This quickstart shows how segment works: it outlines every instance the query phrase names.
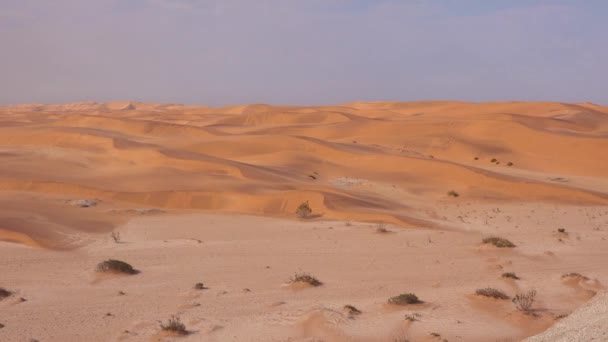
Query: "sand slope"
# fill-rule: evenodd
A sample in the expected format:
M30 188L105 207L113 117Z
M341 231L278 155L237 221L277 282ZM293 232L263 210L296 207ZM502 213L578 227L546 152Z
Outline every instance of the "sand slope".
M608 158L608 108L592 104L427 101L406 103L354 103L321 107L272 106L261 104L219 108L130 102L0 106L0 286L15 292L0 301L0 340L5 341L297 341L518 341L543 331L568 315L595 296L608 282ZM475 289L491 286L511 296L535 288L539 295L530 314L519 313L511 302L474 296ZM109 258L125 259L142 272L132 276L103 276L94 271L96 263ZM157 323L177 314L192 333L184 337L165 336ZM285 284L295 272L311 272L325 283L319 288L310 288ZM389 297L408 292L414 292L426 303L402 308L386 305ZM512 249L500 249L480 243L482 238L494 235L506 237L518 246ZM299 221L293 212L307 200L313 209L312 218ZM363 312L355 317L342 308L349 303ZM502 279L503 272L515 272L521 280ZM110 231L121 232L122 243L111 241ZM565 273L581 273L581 278L561 278ZM375 232L381 222L387 226L388 233ZM206 290L192 289L196 282L205 282Z
M41 193L69 198L90 197L148 207L213 210L275 216L290 216L301 202L309 200L316 214L328 219L393 222L404 226L435 225L422 211L428 202L446 198L446 193L452 189L468 199L485 201L538 200L574 203L601 204L608 203L607 160L600 155L608 149L608 108L590 104L421 102L417 103L356 103L330 107L277 107L258 105L218 108L132 103L32 105L0 107L0 189L4 193L12 192ZM29 230L31 239L38 239L34 230Z

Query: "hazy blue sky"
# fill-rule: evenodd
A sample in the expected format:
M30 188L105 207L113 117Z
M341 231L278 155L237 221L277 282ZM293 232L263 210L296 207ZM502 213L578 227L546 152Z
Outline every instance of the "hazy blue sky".
M550 100L570 102L591 101L608 105L608 0L513 0L509 1L473 0L145 0L0 0L0 104L16 103L129 100L216 105L245 103L300 104L324 104L371 100L457 99L475 101L500 100Z

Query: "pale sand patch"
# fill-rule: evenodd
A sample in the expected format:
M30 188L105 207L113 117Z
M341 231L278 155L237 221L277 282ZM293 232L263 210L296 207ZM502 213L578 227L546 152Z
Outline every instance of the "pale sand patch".
M478 250L477 246L487 227L478 224L479 232L433 231L429 242L429 230L393 228L394 233L386 236L371 234L368 224L325 221L310 222L230 215L188 214L169 214L137 217L118 229L124 242L116 244L104 235L89 235L92 243L71 252L55 252L3 243L3 285L28 298L27 303L11 306L0 303L7 314L1 323L7 326L0 332L11 339L26 334L29 339L44 337L65 340L84 338L93 341L122 340L147 340L160 334L158 322L177 314L192 333L179 340L258 341L316 338L331 341L392 341L393 336L406 335L415 340L426 340L433 331L450 340L460 336L470 341L486 341L491 338L519 339L547 328L555 316L573 310L586 301L576 289L562 282L560 275L575 270L599 281L608 277L604 262L607 255L600 237L607 234L571 224L569 229L583 234L576 246L565 246L556 240L544 241L532 238L544 227L562 219L555 212L567 212L580 223L589 215L598 217L607 210L537 204L533 207L501 206L503 216L534 210L536 216L521 221L530 223L524 231L504 224L501 232L518 244L518 253L503 253L498 249ZM489 286L499 288L511 296L530 287L538 290L539 317L521 316L509 301L494 302L471 297L476 289ZM130 263L142 272L134 276L115 276L91 283L96 263L112 257ZM295 272L309 272L323 282L322 286L292 291L283 286ZM397 307L385 305L389 297L406 292L416 293L426 304ZM500 275L503 271L485 267L494 263L505 264L520 276L517 289L506 286ZM341 310L347 303L364 312L353 319ZM454 218L467 212L454 206L447 206L443 211ZM535 258L547 248L555 249L557 259ZM59 319L78 320L78 325L66 327L52 323ZM479 215L493 216L492 209L473 205ZM404 314L420 313L419 322L405 321ZM204 282L207 290L197 291L192 288L198 282ZM27 324L33 318L38 324Z

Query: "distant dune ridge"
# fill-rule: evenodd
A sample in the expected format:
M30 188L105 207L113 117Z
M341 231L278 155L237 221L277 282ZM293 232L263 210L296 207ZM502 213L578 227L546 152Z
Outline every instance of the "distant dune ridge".
M316 212L325 218L384 222L407 226L436 226L420 210L425 201L444 199L447 192L453 189L470 200L498 201L522 199L597 204L608 203L608 186L602 178L608 173L608 160L599 155L608 148L608 108L587 103L579 104L513 102L503 103L474 103L438 101L402 103L383 102L346 104L337 106L307 107L255 105L218 108L130 102L102 103L77 103L58 105L21 105L0 107L0 154L2 158L0 185L1 191L40 193L72 197L90 197L161 208L217 210L262 215L289 216L302 201L308 200ZM335 186L344 177L364 180L354 186Z
M519 341L554 327L529 341L563 341L608 336L603 319L589 320L592 315L605 312L608 277L608 107L588 103L420 101L416 102L361 102L327 106L275 106L256 104L220 108L132 102L12 105L0 107L0 287L5 293L0 302L0 341L292 341L297 342L446 341ZM100 271L104 261L137 268L127 274ZM533 301L517 307L511 300L533 292ZM389 298L421 298L396 303ZM580 312L574 311L593 298Z

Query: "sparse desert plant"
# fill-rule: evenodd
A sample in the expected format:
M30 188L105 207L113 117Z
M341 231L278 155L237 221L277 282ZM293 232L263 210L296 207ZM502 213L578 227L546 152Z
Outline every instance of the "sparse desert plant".
M411 293L406 293L396 296L392 297L388 299L388 303L391 304L398 305L419 304L423 303L415 294Z
M111 236L115 243L119 243L121 241L120 234L121 233L117 232L113 231L111 234Z
M515 163L509 162L508 162L507 166L513 166L514 164Z
M509 299L509 297L503 292L497 289L491 288L487 288L477 289L475 293L477 295L487 297L504 300Z
M495 158L494 158L490 161L493 163L495 163L499 161Z
M499 248L512 248L517 246L510 241L506 239L498 237L487 237L489 238L485 238L481 241L485 244L491 244Z
M512 301L515 305L518 311L526 312L526 313L530 312L531 307L535 300L536 294L537 294L536 290L533 289L523 294L517 294L512 300Z
M185 325L180 321L179 317L173 316L164 324L160 322L161 330L176 333L181 335L185 335L189 332L186 329Z
M407 332L404 332L404 333L400 335L393 338L393 342L410 342L409 335Z
M362 313L360 310L355 307L351 305L346 305L342 308L347 311L349 315L358 315Z
M455 197L459 197L459 193L455 192L457 191L452 190L447 193L449 195L447 196Z
M6 326L4 324L0 323L0 329L4 328Z
M123 261L113 259L109 259L102 262L97 265L97 271L102 272L115 272L127 274L135 274L139 272L134 269L131 265Z
M194 289L199 290L201 290L206 289L206 288L203 283L199 282L194 285Z
M479 160L479 157L474 157L474 160Z
M291 283L295 283L299 282L306 283L312 286L316 287L322 285L322 284L323 283L313 276L307 273L297 273L292 277L290 278L289 282Z
M296 211L296 215L301 218L305 218L309 217L312 213L312 210L310 206L308 201L305 202L300 204L298 207Z
M566 231L566 229L564 228L559 228L556 230L560 233L565 233Z
M501 275L502 278L508 278L518 280L520 279L515 273L511 272L506 272Z
M308 177L314 180L315 180L318 178L314 175L308 175Z
M380 223L378 225L376 229L376 233L388 233L389 231L384 224Z
M405 320L412 322L419 321L419 319L421 316L420 314L416 313L412 313L410 314L406 314L405 316Z
M562 274L561 279L574 278L578 278L584 280L589 280L589 278L580 274L580 273L573 272L571 273Z
M5 298L9 297L14 294L13 293L13 292L1 287L0 288L0 300L4 299Z

